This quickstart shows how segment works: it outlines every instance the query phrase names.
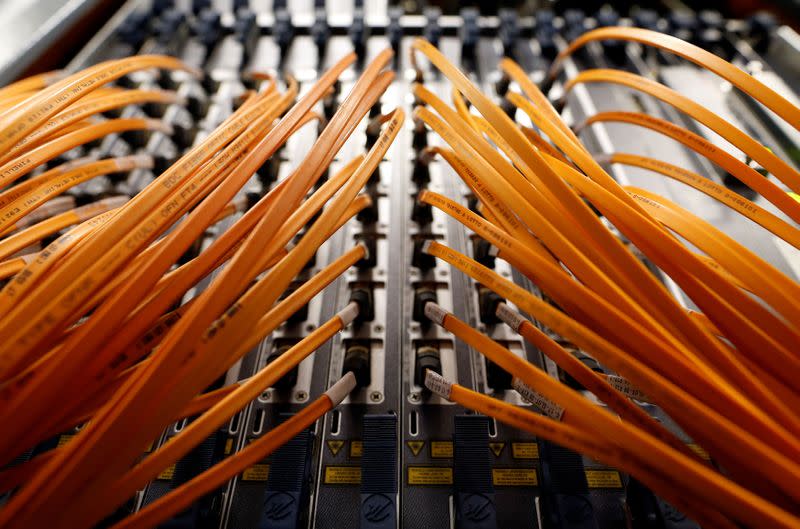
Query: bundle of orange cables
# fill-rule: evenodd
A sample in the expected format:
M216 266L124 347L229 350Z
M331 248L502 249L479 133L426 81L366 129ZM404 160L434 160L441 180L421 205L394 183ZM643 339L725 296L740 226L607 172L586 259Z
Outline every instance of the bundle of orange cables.
M419 105L413 113L446 144L428 148L451 166L479 201L480 216L449 197L424 189L418 199L439 209L494 246L494 252L541 289L542 298L438 241L429 241L423 249L508 300L497 307L497 316L549 357L606 405L601 407L430 301L424 309L428 317L514 376L514 388L544 412L540 415L458 386L429 370L426 385L440 396L624 470L707 527L800 527L800 412L797 374L800 367L800 284L720 230L667 199L646 190L618 185L600 163L632 163L702 191L798 249L800 208L789 192L800 190L800 173L745 133L683 95L652 80L617 70L586 70L562 84L565 93L581 82L619 83L658 98L704 124L767 168L780 185L685 129L643 114L609 112L588 118L587 124L605 120L624 121L656 130L710 158L772 203L774 209L757 206L703 177L662 160L621 153L596 159L544 94L511 59L504 59L499 66L512 85L505 98L531 120L534 128L515 121L428 42L419 38L412 44L412 54L421 53L452 83L452 106L420 84L413 89ZM720 58L670 36L636 28L604 28L587 33L560 53L545 83L553 86L568 55L593 40L624 39L670 51L718 74L800 130L800 111L778 94ZM718 464L712 467L639 406L637 398L656 403ZM683 290L700 311L684 308L642 261L643 257ZM573 345L615 374L601 377L572 355Z
M99 119L99 112L145 102L174 103L181 101L174 92L122 89L108 84L139 69L191 69L172 57L142 56L105 62L68 76L36 76L0 91L0 268L6 281L0 293L0 415L14 425L0 446L0 486L14 492L0 511L2 527L89 527L106 517L166 468L175 463L301 361L356 318L361 308L355 301L248 380L206 392L238 360L368 252L362 244L347 250L286 297L282 295L322 244L370 202L370 196L359 194L403 126L404 114L400 108L374 118L369 127L380 133L367 154L355 157L318 187L317 182L392 81L390 49L369 63L297 167L243 213L242 189L254 174L297 130L318 118L313 109L356 58L352 53L339 61L298 98L298 84L289 77L282 91L276 81L263 82L260 91L247 93L241 105L224 122L133 197L113 197L76 208L63 192L101 175L153 167L153 158L144 154L105 159L89 156L43 170L38 167L74 148L113 133L142 129L172 132L164 121L137 118ZM350 373L301 412L248 447L173 492L167 504L159 503L125 521L126 525L148 526L173 515L176 504L185 506L275 450L343 400L356 384ZM8 463L46 439L80 425L79 432L70 441L16 466ZM176 419L193 416L192 425L141 461L142 450ZM211 225L235 214L227 228L187 263L180 260ZM184 295L213 272L209 286L192 297Z
M356 59L348 54L299 96L297 82L264 82L224 122L133 197L119 196L77 207L64 191L102 175L155 166L148 154L102 159L90 156L42 169L61 154L110 134L145 129L170 133L169 125L150 118L95 119L100 112L130 104L179 102L177 94L158 90L124 90L108 84L139 69L192 69L170 57L142 56L105 62L71 75L39 75L0 90L0 280L0 417L7 428L0 440L0 492L14 490L0 510L0 527L83 528L97 524L357 317L362 307L352 302L250 378L213 391L205 390L250 350L368 252L362 244L348 249L289 295L281 297L321 245L371 201L361 192L404 124L400 107L372 119L370 131L381 131L369 151L350 160L321 185L317 185L341 149L393 81L390 50L368 63L335 113L294 170L242 214L241 191L253 174L298 130L318 117L312 110ZM645 189L620 186L603 167L609 163L634 165L675 180L712 197L795 248L800 248L800 206L789 193L800 193L800 174L766 147L689 98L652 80L617 70L586 70L562 84L565 94L581 83L616 83L654 96L707 126L770 172L774 181L682 127L639 113L605 112L571 128L521 68L507 58L499 64L514 88L505 96L535 127L515 122L433 46L420 38L412 45L453 84L452 106L422 85L414 85L414 117L442 138L444 145L428 148L451 166L480 202L480 216L449 197L424 189L418 199L439 209L492 245L495 253L547 294L542 298L438 241L429 241L423 249L502 297L496 316L577 380L605 407L563 384L432 302L424 307L425 315L511 374L517 391L545 413L540 414L468 390L428 370L425 385L442 397L625 471L706 527L800 528L800 284L690 211ZM148 527L160 523L277 449L344 399L355 383L350 372L299 413L235 454L118 524L122 527ZM700 153L761 195L770 205L758 206L695 173L662 160L624 153L594 156L579 139L580 129L602 121L619 121L651 129ZM561 53L545 83L552 86L569 54L593 40L622 39L660 48L713 71L800 130L800 111L777 93L718 57L672 37L636 28L604 28L586 33ZM717 464L709 465L639 405L645 399L663 409ZM11 461L45 440L80 425L71 440L16 466ZM226 229L187 263L180 260L209 227L234 214ZM677 284L699 310L684 308L643 262L642 257ZM141 451L176 420L192 416L193 422L144 458ZM573 345L614 373L602 377L572 356ZM185 303L186 293L211 274L209 285Z

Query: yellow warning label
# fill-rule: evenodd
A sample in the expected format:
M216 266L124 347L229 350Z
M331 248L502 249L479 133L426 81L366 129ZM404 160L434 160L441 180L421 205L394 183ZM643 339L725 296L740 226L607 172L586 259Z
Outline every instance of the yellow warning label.
M452 485L453 481L453 469L449 467L430 467L408 466L408 485Z
M175 471L175 464L173 464L163 470L157 477L157 479L162 480L169 480L173 479Z
M687 446L698 455L698 456L707 461L711 459L707 451L702 447L694 443L687 444Z
M496 468L492 470L493 484L497 486L533 487L538 485L536 470L532 468Z
M224 450L224 454L227 455L231 454L233 449L233 440L234 439L230 438L226 440L226 442Z
M425 443L424 441L407 441L407 443L406 443L413 454L415 456L419 455L419 454L423 448Z
M453 458L453 443L450 441L431 441L431 458Z
M615 470L587 470L585 471L588 487L591 488L622 488L621 478L619 472Z
M353 440L350 444L350 452L349 454L351 458L358 458L362 457L363 453L363 446L362 441L358 440Z
M74 438L74 435L69 434L65 434L60 436L57 445L57 447L61 447L65 445L73 438Z
M539 459L539 454L538 445L533 442L520 442L516 443L512 443L512 457L515 459Z
M338 484L349 485L360 484L361 480L361 468L358 466L325 466L324 483L327 484Z
M328 440L327 445L329 449L333 456L336 456L344 445L345 442L342 440Z
M495 442L493 443L489 443L489 447L492 452L495 456L495 457L499 457L503 450L505 445L505 443Z
M242 476L242 481L267 481L269 472L270 465L262 463L258 463L250 467L243 471Z

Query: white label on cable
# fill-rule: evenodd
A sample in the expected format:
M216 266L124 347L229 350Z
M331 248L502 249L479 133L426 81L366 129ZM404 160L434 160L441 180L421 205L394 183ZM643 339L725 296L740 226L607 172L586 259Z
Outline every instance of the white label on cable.
M560 406L551 400L530 388L518 378L513 378L512 387L527 401L538 408L543 414L548 416L555 420L560 421L564 413L564 409Z
M607 375L607 382L616 390L632 399L644 402L651 402L651 399L641 390L633 385L629 380L617 375Z
M359 305L355 302L351 302L337 314L342 322L342 327L345 327L351 323L358 316L359 312Z
M523 316L509 307L506 303L499 303L496 312L497 317L499 318L508 325L516 332L518 332L521 325L525 320Z
M442 307L435 303L431 302L427 302L424 308L424 312L425 316L438 325L442 326L445 317L447 313Z
M425 382L425 386L433 393L449 401L450 399L452 384L444 379L441 375L429 369L426 371Z

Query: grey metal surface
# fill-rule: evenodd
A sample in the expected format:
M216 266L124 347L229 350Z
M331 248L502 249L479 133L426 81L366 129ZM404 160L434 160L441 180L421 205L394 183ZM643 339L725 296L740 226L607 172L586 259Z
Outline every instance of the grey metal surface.
M103 0L5 0L0 3L0 85L11 82L44 53L54 42L71 28L73 24Z

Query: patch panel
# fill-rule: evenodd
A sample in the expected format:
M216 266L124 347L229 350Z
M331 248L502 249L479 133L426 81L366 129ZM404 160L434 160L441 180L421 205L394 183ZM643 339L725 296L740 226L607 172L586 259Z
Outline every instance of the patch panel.
M230 368L218 385L245 381L355 301L359 311L354 320L253 401L204 442L149 484L121 509L117 517L138 511L200 472L252 444L305 407L349 371L355 375L355 389L338 406L275 453L258 462L169 522L164 527L403 528L668 529L699 527L626 473L450 402L424 387L426 369L464 387L527 410L538 409L515 389L512 375L424 315L430 301L600 406L606 406L496 315L501 304L516 312L518 307L424 250L428 241L436 241L464 254L554 306L555 302L496 253L497 249L440 210L417 199L424 189L448 196L477 213L484 207L437 150L448 145L412 115L414 84L421 84L445 101L452 100L451 85L425 58L411 59L411 40L418 35L428 38L487 95L523 126L534 124L503 95L521 88L498 70L502 56L512 56L538 84L557 53L590 28L623 24L672 30L766 76L795 98L794 89L770 67L775 61L755 31L707 14L699 29L679 18L641 10L627 19L608 7L596 13L539 10L535 16L517 16L507 9L492 17L466 7L455 17L432 7L414 15L382 2L233 2L129 1L71 64L73 69L132 54L160 53L176 56L206 72L200 81L180 72L162 75L147 71L126 76L119 84L132 88L169 88L179 95L177 104L128 106L118 116L159 116L173 130L113 134L92 145L70 150L47 167L88 155L115 156L144 153L154 156L154 166L90 181L69 191L77 203L120 194L134 196L190 147L198 145L239 106L245 94L275 81L281 88L297 81L300 96L340 57L355 50L358 60L314 108L315 117L254 173L237 197L243 211L291 175L351 89L364 66L385 47L394 48L395 81L346 142L316 188L375 143L382 113L398 105L409 115L400 134L362 191L370 203L323 244L280 298L284 299L344 252L361 243L367 254ZM679 184L636 167L609 163L614 152L659 152L659 158L698 172L774 212L778 209L746 192L738 181L692 150L640 127L609 121L583 126L585 120L603 110L642 112L679 124L744 161L743 154L665 103L610 84L580 84L567 93L557 80L549 93L567 122L619 183L650 188L692 210L795 279L800 276L797 252L701 193L687 193ZM690 86L699 100L796 165L797 135L778 126L763 108L749 103L714 76L661 52L618 43L590 44L563 63L568 77L590 68L616 68L654 76L670 87ZM606 225L688 309L697 308L677 284L607 220ZM616 375L594 357L534 320L534 325L595 373ZM206 231L179 261L185 264L198 256L242 215L238 212ZM635 403L692 447L698 447L660 407L639 400ZM173 423L150 449L161 447L193 420L191 416ZM186 303L207 288L220 270L199 282L183 299ZM50 449L71 431L44 442L22 460ZM290 245L299 243L315 219L311 219Z

